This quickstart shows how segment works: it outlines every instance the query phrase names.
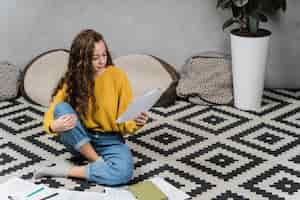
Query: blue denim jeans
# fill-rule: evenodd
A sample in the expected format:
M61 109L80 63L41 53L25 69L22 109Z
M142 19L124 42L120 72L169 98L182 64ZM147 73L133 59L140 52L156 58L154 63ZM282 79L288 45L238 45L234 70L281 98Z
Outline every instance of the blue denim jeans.
M72 130L66 131L59 134L59 136L61 141L71 153L77 156L80 155L80 150L81 146L87 143L90 143L98 154L100 156L103 158L91 163L86 166L86 179L100 184L109 185L117 185L124 184L130 181L133 174L134 167L132 154L129 148L121 134L114 132L93 132L86 130L79 120L77 120L76 125ZM68 114L76 114L75 110L67 103L64 102L57 104L54 110L54 117L55 119L63 115Z

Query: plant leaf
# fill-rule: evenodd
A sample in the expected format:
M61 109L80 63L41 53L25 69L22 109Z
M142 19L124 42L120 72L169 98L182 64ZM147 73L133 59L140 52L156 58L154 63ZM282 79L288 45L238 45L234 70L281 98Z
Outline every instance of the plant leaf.
M282 0L282 7L283 11L286 11L287 5L287 1L286 0Z
M259 17L257 13L251 13L253 14L249 15L248 24L249 27L249 31L254 34L257 33L259 26L258 28L259 24Z
M240 7L241 7L245 6L248 2L248 0L232 0L235 6Z
M263 22L267 22L268 20L267 16L261 13L257 13L258 16L260 21Z
M273 0L272 4L274 4L273 7L273 11L275 12L277 10L282 9L284 12L286 9L286 0Z
M241 14L241 8L234 6L232 6L232 13L234 18L236 18L240 16Z
M222 27L223 31L227 28L233 24L238 22L239 21L234 18L231 18L226 21L225 22Z
M246 7L245 12L245 13L249 15L250 14L254 12L256 10L258 10L259 5L264 3L264 0L251 0L253 1L249 1Z
M222 9L230 8L232 4L231 0L225 0L221 5Z
M218 0L217 3L216 7L218 8L221 7L222 9L226 8L228 4L231 4L231 0Z
M219 8L223 2L225 0L218 0L217 3L216 7Z
M275 14L276 12L277 11L281 9L284 11L286 10L287 4L286 0L262 0L260 3L260 9L269 14Z

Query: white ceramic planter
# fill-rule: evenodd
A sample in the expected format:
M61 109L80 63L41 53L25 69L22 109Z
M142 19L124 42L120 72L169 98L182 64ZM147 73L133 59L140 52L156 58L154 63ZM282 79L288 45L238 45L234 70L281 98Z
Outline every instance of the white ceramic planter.
M260 109L264 86L264 82L265 70L267 62L269 49L269 40L271 33L267 36L259 37L249 37L239 36L231 33L231 42L232 64L233 77L234 97L234 106L242 110L252 110L254 111Z

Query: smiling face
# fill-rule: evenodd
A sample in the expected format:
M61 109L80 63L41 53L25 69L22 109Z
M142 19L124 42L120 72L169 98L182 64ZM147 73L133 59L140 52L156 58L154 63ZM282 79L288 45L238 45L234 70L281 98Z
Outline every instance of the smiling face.
M96 75L100 75L105 69L107 65L107 50L104 42L102 40L100 41L95 43L94 48L92 59L92 64L95 71Z

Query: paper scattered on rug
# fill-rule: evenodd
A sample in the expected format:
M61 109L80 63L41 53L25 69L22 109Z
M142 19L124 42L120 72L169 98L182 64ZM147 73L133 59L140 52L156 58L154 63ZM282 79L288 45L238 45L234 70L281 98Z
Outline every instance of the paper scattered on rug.
M144 200L143 195L139 196L141 198L136 198L130 190L125 187L119 188L105 187L105 191L93 192L87 192L77 191L62 189L56 189L48 187L43 184L36 184L26 180L17 177L13 177L0 185L0 193L1 199L8 200L24 200L30 198L30 200L39 200L43 199L60 200L80 200L88 198L90 200L118 200L121 196L123 200ZM189 196L172 185L164 180L165 179L159 177L155 177L148 180L152 183L159 189L157 190L161 192L161 195L156 198L151 194L151 200L185 200L190 198ZM143 183L147 183L144 180L143 182L136 184L129 186L137 189L134 191L139 192L147 190Z

